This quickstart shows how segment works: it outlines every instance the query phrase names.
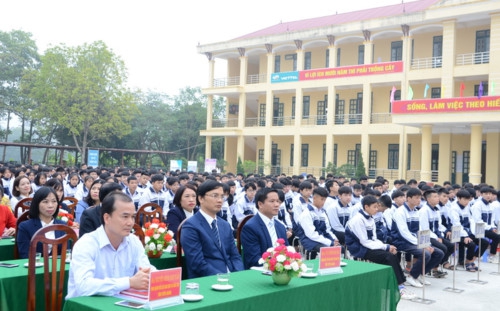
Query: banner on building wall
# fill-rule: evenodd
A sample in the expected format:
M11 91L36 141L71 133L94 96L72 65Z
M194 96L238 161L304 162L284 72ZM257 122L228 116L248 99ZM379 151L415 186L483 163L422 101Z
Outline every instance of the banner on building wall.
M170 160L170 170L173 171L178 170L182 170L182 160Z
M197 167L197 163L198 165L197 161L188 161L188 165L187 169L188 173L190 171L197 172L198 168Z
M350 77L372 75L376 75L403 72L403 64L402 60L397 62L391 62L371 64L350 66L345 66L333 68L327 68L299 71L299 80L302 81L309 80L328 79Z
M210 172L214 169L216 169L216 159L205 159L205 167L204 171L206 172Z
M394 101L392 104L391 114L434 113L464 112L471 111L496 111L500 110L500 96L486 96L480 98L476 97L454 98L426 99L409 100L399 101Z
M94 168L99 166L99 150L90 150L89 148L88 152L88 156L87 165L90 166L94 167Z
M291 82L294 82L299 81L299 72L297 71L292 71L290 72L280 72L271 74L271 83Z

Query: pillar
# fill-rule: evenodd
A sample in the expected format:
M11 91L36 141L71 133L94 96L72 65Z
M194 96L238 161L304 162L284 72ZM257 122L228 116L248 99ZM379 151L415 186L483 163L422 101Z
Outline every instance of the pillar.
M456 47L456 20L448 20L443 22L443 30L442 63L441 86L441 98L459 97L459 94L454 94L454 70L456 55L455 56Z
M361 150L363 161L365 165L366 171L364 172L368 175L369 166L370 146L369 134L367 133L363 133L361 136Z
M329 165L328 164L329 162L333 164L334 156L333 152L334 150L334 135L332 134L327 134L326 137L326 143L325 162L325 167Z
M300 127L301 125L302 116L303 104L303 91L301 88L297 88L296 90L295 107L295 124L293 124L297 127Z
M273 124L272 119L273 121L273 110L274 102L273 93L272 91L268 89L266 92L266 107L265 126L267 127L271 127Z
M496 132L492 133L486 133L486 169L485 183L492 185L497 189L500 185L500 163L499 159L500 149L500 133Z
M327 104L328 109L327 112L327 124L328 128L330 128L335 125L334 124L335 112L336 104L335 106L336 100L336 89L334 84L332 82L332 84L328 86L327 95L328 99Z
M362 113L362 124L366 125L370 124L371 120L371 97L372 99L371 93L372 89L371 88L371 84L367 82L366 81L363 85L363 92Z
M271 158L272 146L271 135L269 134L265 134L264 137L264 163L259 163L259 166L264 165L264 173L265 175L269 175L271 170Z
M248 57L243 55L241 56L240 57L240 75L239 84L242 86L244 86L247 82L248 58ZM243 53L244 55L244 52Z
M300 174L301 160L301 150L302 138L300 134L295 134L294 137L294 148L293 167L293 175L297 175Z
M421 133L421 173L420 180L425 181L431 181L431 168L432 146L432 125L422 125Z
M239 95L239 100L238 107L239 105L238 114L238 127L239 129L243 129L245 127L246 111L246 97L247 97L245 92L241 92Z
M470 150L470 163L469 182L475 185L481 183L481 164L482 142L482 124L471 124Z
M439 160L438 183L442 185L444 181L450 181L451 175L451 133L440 133L439 136Z
M207 125L206 123L207 130L212 128L213 109L213 95L207 95Z
M210 159L211 157L212 141L212 137L210 136L206 136L205 153L205 157L206 159Z
M407 142L408 139L405 126L403 126L402 129L401 133L399 135L399 144L400 148L399 153L399 168L398 175L399 179L402 179L406 180L407 172L407 163L408 159L407 148L408 143Z

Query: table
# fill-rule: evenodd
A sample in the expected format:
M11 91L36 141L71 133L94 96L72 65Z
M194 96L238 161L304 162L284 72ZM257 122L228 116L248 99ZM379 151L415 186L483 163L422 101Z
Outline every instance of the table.
M236 310L240 311L253 310L395 310L400 297L397 282L391 267L375 264L347 260L348 265L343 268L344 273L316 277L312 279L300 278L293 278L288 286L278 286L273 283L271 277L262 274L258 271L250 270L232 273L230 282L235 288L228 292L220 292L210 289L211 285L216 283L216 277L213 276L181 281L183 290L186 282L197 282L200 286L200 294L204 295L204 299L199 302L187 302L181 305L166 308L158 310ZM66 300L63 311L125 311L122 307L113 304L121 299L113 297L93 296L95 297L79 297Z
M160 258L149 258L150 263L158 269L160 270L164 269L173 268L177 266L176 258L176 254L172 254L169 252L164 252Z
M14 240L15 239L9 238L5 239L0 239L0 261L10 260L14 259L14 249L15 245Z

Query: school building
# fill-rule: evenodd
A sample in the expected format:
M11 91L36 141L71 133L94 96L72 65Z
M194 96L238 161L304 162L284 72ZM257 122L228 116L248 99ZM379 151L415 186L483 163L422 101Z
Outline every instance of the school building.
M278 24L228 41L198 46L198 52L207 55L209 82L202 92L208 96L207 129L200 133L206 137L206 157L210 159L212 139L225 136L225 159L228 163L227 170L235 172L238 159L258 162L265 174L274 173L298 174L306 172L319 176L328 163L355 165L361 155L371 178L380 175L390 180L415 178L423 181L462 183L467 181L475 184L485 182L496 187L500 186L500 98L495 90L496 84L500 87L500 0L422 0L353 12ZM212 111L213 96L224 96L227 102L226 119L214 118ZM218 58L227 61L227 77L214 77Z

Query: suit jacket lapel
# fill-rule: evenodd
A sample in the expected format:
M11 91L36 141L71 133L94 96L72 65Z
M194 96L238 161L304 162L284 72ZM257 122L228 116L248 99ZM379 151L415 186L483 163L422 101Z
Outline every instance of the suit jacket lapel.
M260 216L261 215L257 215L253 217L258 217L258 222L265 237L266 241L266 247L267 249L270 244L272 248L273 243L271 240L271 239L267 226L264 222Z
M211 236L212 241L213 241L215 246L218 248L221 253L223 253L221 247L212 232L211 225L210 226L201 213L197 213L197 215L199 219L201 227L204 228L205 231L210 238ZM219 238L220 236L220 230L219 232Z

